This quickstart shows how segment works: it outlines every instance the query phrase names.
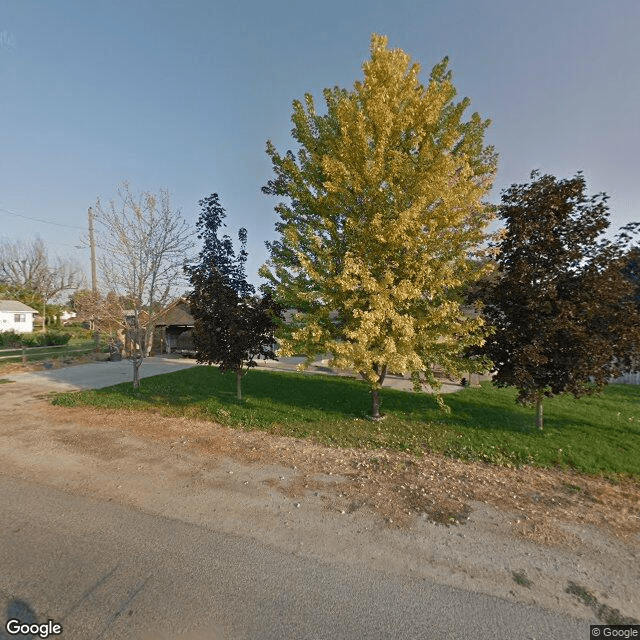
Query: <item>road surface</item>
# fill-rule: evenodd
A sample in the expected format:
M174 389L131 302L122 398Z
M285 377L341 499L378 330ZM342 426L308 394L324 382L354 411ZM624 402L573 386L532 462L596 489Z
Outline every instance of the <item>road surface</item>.
M52 621L61 625L64 640L179 640L324 638L385 639L525 639L587 640L589 624L538 608L435 584L423 579L386 573L366 567L343 566L273 549L245 536L224 534L215 530L60 491L0 475L0 619L14 617L28 623ZM3 619L0 634L2 640L19 637L5 632Z

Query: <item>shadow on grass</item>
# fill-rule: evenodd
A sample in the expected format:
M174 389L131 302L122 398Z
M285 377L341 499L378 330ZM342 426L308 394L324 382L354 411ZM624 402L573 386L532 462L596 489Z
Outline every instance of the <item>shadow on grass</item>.
M332 419L361 418L370 415L371 406L370 393L365 382L357 379L305 373L253 370L244 377L242 383L243 400L236 398L236 382L234 373L221 374L215 367L197 367L143 379L139 390L134 390L129 382L94 391L96 396L110 397L115 393L143 404L164 407L186 408L192 406L215 409L223 407L234 413L234 409L243 412L255 409L265 413L273 413L273 420L283 419L274 413L285 411L290 419L305 415L308 422L310 410L314 419ZM381 412L389 416L394 415L412 423L435 423L454 429L462 425L488 431L540 434L536 428L533 410L515 404L515 392L509 389L499 391L499 404L495 403L496 391L489 382L483 388L466 390L446 395L445 402L452 410L450 415L441 411L433 395L426 393L415 393L385 388L381 390ZM570 419L556 415L548 415L546 428L561 429L572 423Z
M236 408L244 410L272 405L279 408L288 407L293 411L297 409L305 411L313 410L338 418L360 417L370 409L370 398L366 385L356 380L319 375L257 370L250 371L242 380L242 401L236 398L236 375L231 372L222 375L215 367L196 367L143 379L138 390L133 389L130 382L95 390L95 397L108 398L116 393L132 400L161 407L184 407L212 403L231 409Z

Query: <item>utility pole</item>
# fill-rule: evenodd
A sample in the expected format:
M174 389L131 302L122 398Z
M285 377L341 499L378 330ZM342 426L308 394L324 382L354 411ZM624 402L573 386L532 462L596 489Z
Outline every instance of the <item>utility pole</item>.
M97 285L96 262L95 242L93 220L94 222L94 216L92 207L89 207L88 212L88 224L90 248L91 266L92 288L92 292L94 296L94 305L96 304L98 291ZM93 327L95 331L94 336L96 347L96 349L99 345L100 340L99 333L95 328L95 316L93 316L92 321Z
M93 222L94 218L92 207L89 207L88 212L88 222L89 236L91 259L92 292L93 294L97 294L96 256L95 251L95 242Z

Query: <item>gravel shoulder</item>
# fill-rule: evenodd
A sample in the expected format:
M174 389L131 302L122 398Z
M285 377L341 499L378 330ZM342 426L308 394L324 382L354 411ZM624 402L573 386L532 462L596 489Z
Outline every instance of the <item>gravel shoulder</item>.
M515 470L457 462L433 454L417 458L398 453L336 449L258 432L235 431L215 424L143 413L55 407L45 397L53 390L70 389L69 379L15 376L18 381L0 385L0 473L77 494L128 505L147 512L254 539L279 549L336 564L363 565L539 606L593 622L640 617L640 487L632 481L615 485L601 479L530 468Z

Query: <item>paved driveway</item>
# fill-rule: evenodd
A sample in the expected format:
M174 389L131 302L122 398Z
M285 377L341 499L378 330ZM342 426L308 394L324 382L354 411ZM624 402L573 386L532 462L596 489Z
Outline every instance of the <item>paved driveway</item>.
M295 371L298 364L304 362L305 357L297 356L299 357L282 358L277 361L275 360L258 361L258 367L286 371ZM328 367L328 357L319 356L309 367L306 372L315 374L340 375L349 375L354 376L353 372L347 371L337 371ZM413 391L413 385L409 375L404 376L387 374L383 383L383 387L406 391ZM463 388L459 381L440 379L442 386L440 390L441 393L449 393L459 391ZM473 380L474 384L484 380L490 380L492 376L488 375L479 376L474 373ZM432 389L428 386L423 388L423 391L431 393Z
M124 382L132 381L133 373L131 361L123 360L118 362L97 362L72 366L62 368L7 375L3 377L20 382L31 382L63 390L74 390L105 387ZM145 358L140 370L141 378L153 376L196 366L195 360L176 359L159 357Z

